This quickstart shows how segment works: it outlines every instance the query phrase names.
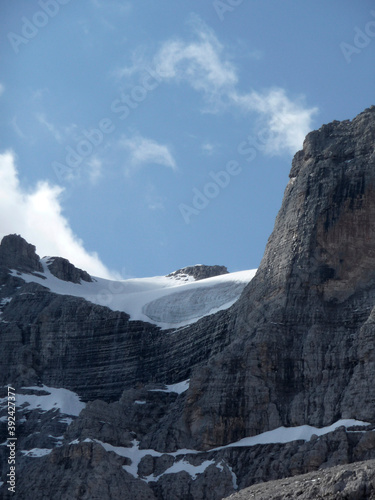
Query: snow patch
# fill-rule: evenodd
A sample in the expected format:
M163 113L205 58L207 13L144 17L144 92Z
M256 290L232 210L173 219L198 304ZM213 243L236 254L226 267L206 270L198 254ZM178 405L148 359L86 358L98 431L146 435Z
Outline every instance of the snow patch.
M342 426L346 428L354 426L365 426L370 425L370 423L351 419L343 419L329 426L321 428L313 427L308 425L304 425L290 428L282 427L269 431L260 434L255 436L244 438L236 442L223 446L212 449L209 451L217 451L233 447L249 447L261 444L282 444L298 440L309 441L313 435L321 436L331 432Z
M33 458L37 458L50 454L52 451L52 449L42 448L33 448L35 449L27 450L21 450L21 453L25 456L27 456Z
M65 423L69 426L73 421L73 419L69 417L65 417L67 418L60 419L59 422L61 423Z
M237 478L236 474L234 473L232 468L223 460L220 463L216 464L216 466L222 473L224 469L225 466L228 469L232 477L232 481L233 487L236 491L238 489Z
M57 436L49 435L47 436L55 440L55 446L58 447L62 446L64 440L64 436Z
M107 451L111 451L122 457L125 457L131 459L131 464L123 466L124 471L125 470L138 479L138 466L143 457L149 455L155 457L159 457L165 454L171 456L176 457L182 455L192 454L196 454L200 452L194 450L182 449L175 452L169 453L162 453L155 450L149 449L139 449L139 441L135 440L132 441L132 447L119 447L108 444L103 442L99 440L94 440L99 444Z
M75 393L69 390L61 388L54 388L44 385L40 387L39 386L23 387L22 390L35 390L44 391L48 393L47 395L20 394L16 393L16 406L19 407L25 404L27 405L28 409L38 409L42 411L56 410L60 410L61 413L74 416L78 416L86 405L85 403L81 402L79 396Z
M182 460L176 462L162 473L157 476L151 475L146 477L143 481L150 482L156 482L163 476L167 474L175 474L184 471L188 473L191 477L193 481L196 479L198 474L203 474L209 465L215 464L215 460L208 460L199 465L195 466L191 464L186 460L182 459Z
M8 298L4 298L0 300L0 306L4 306L10 302L11 302L11 301L13 297L6 297Z
M174 384L168 385L165 386L165 389L152 389L148 391L150 392L157 392L174 393L181 394L186 391L187 391L189 387L190 379Z
M232 479L233 488L236 490L238 489L237 477L232 468L232 467L227 464L226 465L231 473Z

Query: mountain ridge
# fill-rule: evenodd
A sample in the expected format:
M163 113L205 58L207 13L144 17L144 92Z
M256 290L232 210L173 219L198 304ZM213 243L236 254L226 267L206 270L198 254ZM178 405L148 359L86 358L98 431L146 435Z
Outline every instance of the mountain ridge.
M27 498L27 484L53 492L35 476L43 469L51 480L69 480L71 487L57 498L94 498L92 488L83 484L80 477L92 477L88 464L100 457L96 486L99 498L113 498L120 481L132 488L139 484L139 498L217 500L254 483L290 476L342 464L375 458L375 389L371 383L375 372L375 234L373 223L375 219L375 106L370 107L351 121L333 122L307 135L302 149L294 157L282 204L258 270L229 308L207 315L188 325L166 329L140 321L129 321L129 315L76 297L55 294L36 282L25 283L25 274L10 274L1 268L1 328L3 385L16 378L18 387L42 384L49 388L62 387L78 393L88 404L64 429L60 447L53 446L44 432L36 449L53 450L44 456L34 459L22 453L18 459L24 472L19 497ZM243 447L234 444L270 431L311 426L321 430L337 423L338 427L322 436L283 442L265 442ZM35 409L30 409L31 422L22 424L20 446L29 451L28 436L37 429ZM170 390L182 381L187 389L180 393ZM366 423L366 427L340 425L345 421ZM118 480L107 473L109 464L117 470ZM19 409L19 419L24 419L29 405ZM53 414L41 414L47 425ZM229 279L227 274L207 280ZM166 302L155 306L164 312ZM192 284L177 285L180 291Z

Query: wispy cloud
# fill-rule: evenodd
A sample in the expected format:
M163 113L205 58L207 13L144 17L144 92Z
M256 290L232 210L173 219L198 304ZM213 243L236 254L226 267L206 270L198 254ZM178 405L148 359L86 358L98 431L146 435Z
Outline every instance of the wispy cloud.
M126 173L129 174L136 168L146 165L154 164L161 165L176 170L177 168L176 162L168 146L163 144L160 144L154 140L143 137L139 135L136 135L130 138L123 136L120 141L120 146L129 152L128 164L132 167L126 169Z
M0 96L4 93L5 89L5 88L4 84L0 83Z
M200 23L195 28L197 40L189 42L185 42L181 40L174 40L165 42L154 58L154 64L156 72L160 74L165 80L185 81L189 83L195 90L204 92L208 97L217 96L221 94L236 85L238 79L235 68L231 62L222 58L223 51L223 47L214 34L207 26Z
M63 137L61 133L57 128L57 127L47 120L45 114L41 113L37 113L36 116L38 122L42 125L50 132L57 142L62 143L63 139Z
M303 97L294 98L288 97L286 90L281 88L276 88L256 90L250 89L247 93L239 90L239 79L236 68L213 31L195 15L191 22L195 39L187 41L180 39L167 40L153 56L152 61L145 61L143 49L138 51L132 65L121 69L118 74L129 78L136 72L147 66L151 66L165 82L172 83L184 82L197 91L203 94L205 102L204 111L216 113L223 111L236 111L240 110L245 113L251 113L256 116L256 120L263 127L268 127L270 139L265 150L271 154L279 154L285 152L292 153L301 148L305 135L311 130L313 118L318 109L314 107L306 107ZM252 58L257 59L253 53Z
M287 95L284 89L276 88L261 93L254 91L247 94L240 94L233 92L230 97L232 101L244 111L255 112L259 113L259 125L268 128L268 138L265 145L267 152L271 154L279 154L286 150L295 153L302 145L307 132L311 130L312 126L312 119L318 110L316 107L309 108L305 106L303 97L292 101Z
M67 219L63 214L60 198L63 190L60 186L52 185L47 182L39 182L34 189L27 191L20 186L18 174L13 153L9 151L0 155L0 238L7 234L18 233L37 247L37 251L40 255L61 256L68 259L75 265L87 271L93 275L108 278L118 277L116 273L112 273L101 261L96 252L90 252L85 249L83 241L74 234Z

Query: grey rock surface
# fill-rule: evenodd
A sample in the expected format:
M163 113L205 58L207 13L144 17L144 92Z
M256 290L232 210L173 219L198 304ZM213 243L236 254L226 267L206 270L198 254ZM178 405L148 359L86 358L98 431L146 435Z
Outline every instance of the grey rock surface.
M150 488L143 482L136 480L121 467L126 461L111 453L107 453L99 444L87 442L62 448L56 448L47 456L30 461L24 470L23 474L18 476L16 498L20 500L59 500L80 499L84 500L121 499L154 500L155 496ZM4 491L2 498L7 499L15 499L12 492Z
M194 266L188 266L177 270L167 275L169 277L174 277L175 279L186 280L189 276L193 277L196 281L220 275L227 274L228 272L227 268L224 266L215 265L211 266L205 265L196 265Z
M0 261L1 265L10 269L17 269L26 272L42 272L43 268L40 262L40 258L36 253L36 248L34 245L30 244L23 238L20 235L13 234L5 236L1 241L0 248Z
M338 466L288 478L255 485L227 497L228 500L279 500L288 499L311 500L375 500L375 460L363 462L358 462L350 465Z
M96 305L79 298L53 294L43 286L33 283L26 284L17 282L10 302L4 303L0 324L2 344L0 383L4 385L12 382L13 386L34 385L40 381L52 387L64 387L79 393L85 400L100 399L111 401L118 399L124 389L133 387L137 383L157 382L171 384L188 379L192 367L207 360L209 356L217 353L224 349L231 339L229 326L232 320L227 310L216 316L214 323L207 316L192 326L186 336L186 330L176 330L172 335L151 324L130 320L127 314ZM12 292L6 291L7 297Z
M280 426L310 425L325 426L341 418L353 418L375 422L375 385L368 382L373 379L375 366L374 322L375 288L375 233L372 228L375 217L375 198L373 194L375 183L375 107L371 107L351 121L335 122L309 134L304 141L304 149L296 154L281 208L257 273L230 312L236 319L234 340L223 352L211 358L205 367L197 367L192 376L190 396L185 409L194 441L200 446L211 447L230 442Z
M81 281L92 282L92 278L87 272L77 268L66 259L59 257L50 257L47 261L48 268L53 275L58 278L65 281L69 281L75 283L80 283Z

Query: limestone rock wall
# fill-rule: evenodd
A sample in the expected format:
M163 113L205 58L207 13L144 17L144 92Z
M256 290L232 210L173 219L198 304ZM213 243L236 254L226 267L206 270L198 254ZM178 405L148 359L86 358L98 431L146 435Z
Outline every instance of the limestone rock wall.
M375 302L375 200L373 195L375 183L375 107L371 107L351 121L335 122L309 134L304 143L304 149L295 155L283 202L258 272L231 311L237 317L235 338L232 343L205 366L194 371L191 384L200 388L187 402L187 412L193 437L200 445L209 447L233 441L242 436L256 434L281 425L289 426L307 423L318 426L326 425L340 418L355 418L375 422L375 386L368 381L374 378L375 352L374 306Z

